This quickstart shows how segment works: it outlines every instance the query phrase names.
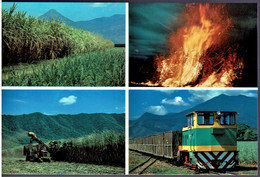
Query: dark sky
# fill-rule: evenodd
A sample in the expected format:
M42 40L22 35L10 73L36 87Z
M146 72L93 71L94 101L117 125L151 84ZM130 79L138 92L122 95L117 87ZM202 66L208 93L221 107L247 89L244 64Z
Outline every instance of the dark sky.
M168 35L172 32L176 31L176 29L182 26L186 22L181 13L185 4L181 3L130 3L129 8L129 34L130 38L129 41L130 57L147 58L156 54L165 54L167 51L167 45ZM229 13L231 17L234 28L230 34L239 40L243 40L245 37L244 33L256 27L257 23L257 8L256 4L228 4L227 7Z
M184 4L174 3L130 3L129 8L129 17L130 15L129 24L129 33L130 37L129 41L130 45L129 47L131 56L136 55L140 57L140 55L145 56L149 55L153 55L159 52L166 52L167 39L168 35L177 28L174 26L173 22L177 20L178 16L182 10Z

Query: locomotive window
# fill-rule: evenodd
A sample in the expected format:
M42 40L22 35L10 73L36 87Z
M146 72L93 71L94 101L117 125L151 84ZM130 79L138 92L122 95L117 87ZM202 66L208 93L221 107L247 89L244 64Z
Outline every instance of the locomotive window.
M221 125L235 125L235 115L231 113L222 113L221 116L221 122L220 120Z
M214 114L212 113L198 113L198 125L213 125L214 123Z
M188 117L186 118L188 118L187 121L188 127L193 127L194 125L193 114Z

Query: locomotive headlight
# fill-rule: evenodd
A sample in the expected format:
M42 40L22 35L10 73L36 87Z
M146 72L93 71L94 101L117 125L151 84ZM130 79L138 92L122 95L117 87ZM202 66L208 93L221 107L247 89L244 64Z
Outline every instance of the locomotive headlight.
M221 112L219 111L217 111L217 115L220 116L221 114Z

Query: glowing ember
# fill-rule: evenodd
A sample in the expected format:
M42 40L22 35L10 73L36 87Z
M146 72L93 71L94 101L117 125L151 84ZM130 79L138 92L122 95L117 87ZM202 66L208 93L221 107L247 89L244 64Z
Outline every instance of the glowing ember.
M168 43L169 53L167 56L157 56L155 60L155 65L157 69L157 73L154 75L153 82L146 83L147 85L156 86L158 85L163 86L168 86L179 87L188 86L209 87L213 86L218 87L223 87L232 86L232 81L239 78L241 76L243 68L243 59L238 57L235 48L228 43L228 34L232 28L231 19L228 14L226 9L225 4L198 4L194 3L192 4L187 4L184 9L183 12L186 21L183 27L179 29L174 33L170 34Z

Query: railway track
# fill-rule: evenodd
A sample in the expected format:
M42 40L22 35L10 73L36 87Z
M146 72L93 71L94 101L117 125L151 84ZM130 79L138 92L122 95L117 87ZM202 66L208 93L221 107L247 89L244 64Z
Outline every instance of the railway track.
M202 170L196 170L193 168L186 166L179 166L175 165L172 163L166 160L159 158L159 159L153 156L145 156L150 158L147 159L147 160L133 168L129 171L129 174L142 174L151 166L156 162L162 162L171 164L174 167L178 167L180 169L190 169L192 175L193 174L197 175L199 174L204 175L202 174L209 175L238 175L232 171L229 170L225 171L218 171L206 170L208 171Z
M206 174L222 175L237 175L237 174L229 172L220 172L214 171L210 171Z
M149 159L142 163L138 165L129 171L129 174L144 174L142 173L157 161L157 159L150 157Z

